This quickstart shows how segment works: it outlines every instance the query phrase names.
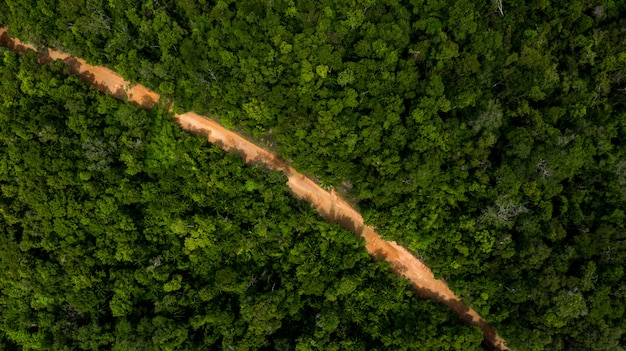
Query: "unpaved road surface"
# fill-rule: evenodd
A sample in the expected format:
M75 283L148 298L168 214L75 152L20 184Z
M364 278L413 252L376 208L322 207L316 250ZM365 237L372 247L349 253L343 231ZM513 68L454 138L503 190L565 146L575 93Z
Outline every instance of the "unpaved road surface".
M421 297L435 300L444 304L460 315L461 320L479 326L483 332L486 344L493 349L506 350L505 342L497 334L493 327L480 317L476 311L465 306L460 298L455 295L443 281L435 279L432 271L403 247L393 242L385 241L369 226L365 225L362 216L334 191L326 191L310 179L301 174L275 155L225 128L215 121L191 112L174 115L181 128L208 136L208 141L219 146L225 150L239 153L247 163L260 162L273 169L283 171L288 177L287 184L298 197L311 203L324 218L354 232L365 239L368 252L375 258L388 261L394 272L409 279ZM71 71L99 90L120 99L148 108L159 102L160 96L139 84L132 85L116 73L107 68L88 65L84 60L53 49L48 49L47 52L39 52L41 62L45 62L60 59L70 66ZM0 28L0 44L21 53L36 49L32 46L11 38L6 34L6 28ZM160 102L164 104L170 104L166 101Z

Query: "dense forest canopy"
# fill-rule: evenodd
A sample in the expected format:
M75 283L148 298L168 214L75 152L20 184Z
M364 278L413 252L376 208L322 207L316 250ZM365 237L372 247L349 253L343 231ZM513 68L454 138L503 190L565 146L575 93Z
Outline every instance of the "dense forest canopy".
M624 307L626 296L624 268L626 261L626 60L626 4L620 1L576 0L567 2L442 0L262 1L147 0L140 2L120 0L43 0L36 2L9 0L0 4L0 21L12 34L37 45L50 45L115 69L127 78L147 85L172 98L181 108L214 114L223 124L276 143L279 151L299 169L315 175L324 184L347 188L370 224L375 225L383 236L399 241L420 256L518 350L622 350L626 347Z
M22 57L0 48L0 154L0 287L0 350L197 350L220 349L245 350L391 350L479 350L482 336L478 328L465 325L442 305L415 297L404 280L390 273L386 264L373 262L354 234L319 219L310 205L292 198L283 175L260 166L245 166L239 157L208 145L204 138L183 132L162 109L142 110L96 92L74 76L67 76L67 68L59 61L51 67L39 65L33 52Z

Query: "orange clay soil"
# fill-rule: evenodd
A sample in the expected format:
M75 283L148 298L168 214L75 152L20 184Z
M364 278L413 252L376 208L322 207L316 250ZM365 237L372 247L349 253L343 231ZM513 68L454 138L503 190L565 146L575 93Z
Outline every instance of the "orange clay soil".
M173 115L183 129L206 135L209 142L218 145L224 150L237 152L245 159L246 163L260 162L272 169L283 171L288 177L287 184L298 197L311 203L324 218L354 232L365 239L368 252L376 259L387 260L394 272L409 279L421 297L441 302L460 315L461 320L478 326L483 331L485 343L493 349L506 350L505 342L497 334L494 328L481 318L476 311L465 306L460 298L455 295L443 281L435 279L432 271L406 249L393 242L383 240L371 226L366 226L361 215L333 190L328 192L275 155L225 128L213 120L192 112ZM57 59L63 60L75 74L99 90L122 100L128 101L145 108L149 108L159 102L160 96L141 85L132 85L114 72L104 67L91 66L81 59L53 49L39 53L41 62L50 62ZM5 28L0 28L0 44L20 53L36 49L32 46L9 37Z

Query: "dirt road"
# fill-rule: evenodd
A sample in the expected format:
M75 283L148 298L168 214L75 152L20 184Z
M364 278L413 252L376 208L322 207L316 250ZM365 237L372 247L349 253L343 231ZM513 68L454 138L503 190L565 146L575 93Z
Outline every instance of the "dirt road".
M394 272L409 279L421 297L435 300L444 304L460 315L461 320L479 326L483 332L486 344L493 349L506 350L505 342L499 337L494 329L473 310L466 307L460 298L455 295L443 281L435 279L431 270L404 248L393 242L382 240L372 227L365 225L362 216L334 191L327 191L297 171L275 155L225 128L209 118L190 112L180 114L175 114L175 118L184 129L206 135L209 141L225 150L239 153L248 162L262 162L270 168L282 171L288 176L287 184L297 196L311 203L324 218L354 232L365 239L368 252L376 259L383 259L389 262ZM104 67L91 66L81 59L53 49L47 49L47 52L39 52L40 61L47 63L60 58L70 67L72 72L79 75L82 79L103 92L110 94L119 99L131 102L143 107L148 108L159 102L161 96L140 85L132 85L114 72ZM0 44L21 53L36 49L8 36L5 28L0 28ZM160 101L165 105L169 101Z

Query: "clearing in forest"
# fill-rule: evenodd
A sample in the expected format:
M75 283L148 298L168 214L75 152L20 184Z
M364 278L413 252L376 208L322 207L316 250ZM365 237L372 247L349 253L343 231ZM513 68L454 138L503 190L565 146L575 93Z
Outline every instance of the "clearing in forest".
M298 197L312 204L322 216L329 221L338 223L343 227L354 232L365 239L368 252L376 259L383 259L389 262L394 272L409 279L421 297L436 300L446 305L458 314L463 321L476 325L483 331L485 341L490 347L501 350L506 350L505 342L497 334L494 328L490 325L473 310L465 306L460 298L455 295L443 281L435 279L432 271L406 249L395 242L385 241L376 233L373 227L365 225L361 215L333 190L327 191L308 178L301 174L277 156L227 129L212 119L190 112L173 115L183 129L208 136L208 141L219 146L224 150L237 152L245 159L246 163L261 162L270 168L284 172L288 178L287 184ZM45 63L60 59L69 66L71 71L83 80L102 92L107 93L119 99L131 102L145 108L149 108L160 102L160 95L139 84L132 85L122 77L108 68L89 65L84 60L56 50L39 51L31 45L22 43L17 39L9 38L5 28L0 28L0 44L20 53L35 51L40 55L40 62Z

